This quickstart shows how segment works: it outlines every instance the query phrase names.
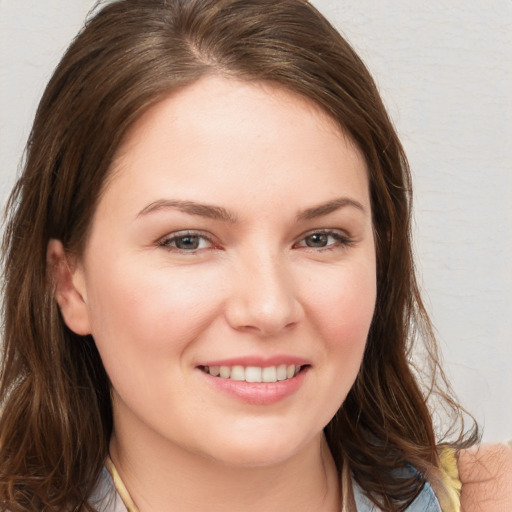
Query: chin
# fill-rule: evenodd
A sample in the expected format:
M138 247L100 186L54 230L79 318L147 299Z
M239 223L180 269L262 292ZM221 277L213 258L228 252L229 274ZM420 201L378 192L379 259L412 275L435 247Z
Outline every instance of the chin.
M265 432L259 432L255 434L244 435L240 432L222 440L214 441L213 437L210 438L209 453L210 457L218 462L232 467L247 468L266 467L277 466L285 463L320 440L323 435L322 430L316 435L306 437L282 429L278 430L269 429Z

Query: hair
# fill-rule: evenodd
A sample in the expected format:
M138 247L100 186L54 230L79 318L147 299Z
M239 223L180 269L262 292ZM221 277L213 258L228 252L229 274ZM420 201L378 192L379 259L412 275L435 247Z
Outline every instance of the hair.
M416 284L410 238L411 206L411 179L406 157L370 74L352 48L318 11L304 0L119 0L107 3L91 17L62 58L41 99L27 147L23 172L11 194L3 243L4 283L4 352L1 370L0 397L3 410L0 420L0 508L9 512L51 510L93 510L88 500L106 458L113 425L110 385L92 336L79 336L66 327L54 298L54 287L46 256L49 239L59 239L67 251L80 255L84 248L93 213L117 151L126 133L147 109L171 93L212 73L242 80L270 82L309 99L329 114L359 147L367 162L377 259L377 301L362 364L356 380L343 405L324 431L339 471L345 462L368 497L385 511L404 510L428 480L442 493L438 444L427 397L439 390L442 402L461 419L461 411L452 398L439 364L435 339ZM421 339L431 375L422 387L411 361L412 345ZM461 426L460 435L449 443L456 449L476 441L476 428L465 438ZM420 473L405 478L396 469L411 463Z

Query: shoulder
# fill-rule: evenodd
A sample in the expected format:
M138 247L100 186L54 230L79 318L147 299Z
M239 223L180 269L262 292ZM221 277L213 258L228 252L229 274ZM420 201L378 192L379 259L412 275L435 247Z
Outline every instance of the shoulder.
M465 512L510 512L512 508L512 448L503 444L487 444L474 449L462 450L459 456L459 473L462 486L461 503Z

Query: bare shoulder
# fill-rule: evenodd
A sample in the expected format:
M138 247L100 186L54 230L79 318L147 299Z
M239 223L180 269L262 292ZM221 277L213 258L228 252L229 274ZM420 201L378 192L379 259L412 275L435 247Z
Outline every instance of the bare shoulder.
M485 444L477 448L461 451L459 458L459 472L462 485L462 492L461 499L463 512L512 512L512 448L503 444Z

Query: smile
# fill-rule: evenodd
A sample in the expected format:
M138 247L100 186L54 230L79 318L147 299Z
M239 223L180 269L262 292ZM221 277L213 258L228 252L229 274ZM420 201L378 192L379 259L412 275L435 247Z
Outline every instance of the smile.
M235 366L204 366L200 367L204 372L216 377L223 379L229 379L237 381L243 381L251 383L271 383L279 381L284 381L295 377L303 367L300 365L291 364L289 365L284 364L277 366L271 366L265 367L233 365Z

